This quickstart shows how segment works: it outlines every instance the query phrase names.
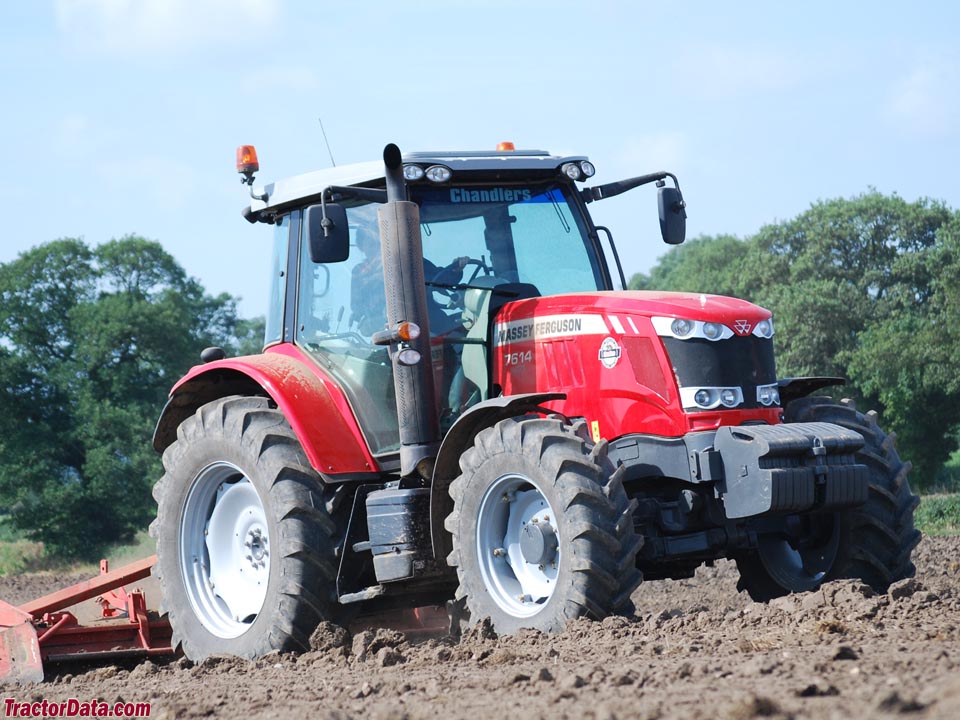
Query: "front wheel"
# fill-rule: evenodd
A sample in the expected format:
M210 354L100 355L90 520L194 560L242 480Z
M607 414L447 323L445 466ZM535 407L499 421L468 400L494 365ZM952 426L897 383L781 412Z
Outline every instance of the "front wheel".
M796 399L786 407L786 422L829 422L857 432L864 437L864 445L855 457L869 469L868 498L864 505L828 514L796 516L786 519L782 533L759 536L758 550L736 558L740 576L739 589L747 591L754 600L765 601L788 593L813 590L826 581L841 578L861 579L879 592L885 592L891 583L916 574L911 554L921 535L914 527L914 511L920 500L911 490L907 479L911 463L901 461L894 445L894 435L886 435L878 426L875 413L860 414L850 400L837 404L827 396Z
M474 445L461 458L462 473L449 487L455 506L444 527L452 533L453 549L447 562L456 567L460 584L456 596L464 599L473 622L489 617L498 633L511 633L525 627L554 632L563 628L568 620L586 615L599 619L625 606L641 578L634 561L641 542L633 527L634 504L628 500L619 477L606 458L606 442L593 446L578 435L577 429L555 419L506 419L478 434Z
M194 660L220 653L255 658L273 651L308 650L309 635L320 621L331 618L336 574L333 549L341 534L331 515L332 502L281 412L262 397L229 397L206 404L180 425L177 440L163 454L165 473L153 489L159 512L150 530L157 542L158 561L153 571L161 585L164 604L173 632L173 646L180 645L185 655Z

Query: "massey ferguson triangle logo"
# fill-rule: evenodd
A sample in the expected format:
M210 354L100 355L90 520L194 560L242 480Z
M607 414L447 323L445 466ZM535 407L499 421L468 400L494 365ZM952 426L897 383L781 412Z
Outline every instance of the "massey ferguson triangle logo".
M736 320L733 324L733 328L737 334L742 336L749 334L752 327L751 323L747 320Z

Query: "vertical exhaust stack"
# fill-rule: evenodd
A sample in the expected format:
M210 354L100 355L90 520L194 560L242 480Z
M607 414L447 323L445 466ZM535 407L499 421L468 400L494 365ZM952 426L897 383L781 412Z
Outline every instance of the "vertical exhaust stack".
M396 345L392 350L397 409L399 420L401 475L407 477L417 474L426 479L431 478L433 461L437 454L441 438L431 355L429 323L418 206L407 200L400 150L395 144L387 144L383 153L386 175L387 203L378 209L384 275L388 329L396 329L401 322L413 322L421 328L420 337L409 342L420 354L421 360L413 365L403 365L397 362Z

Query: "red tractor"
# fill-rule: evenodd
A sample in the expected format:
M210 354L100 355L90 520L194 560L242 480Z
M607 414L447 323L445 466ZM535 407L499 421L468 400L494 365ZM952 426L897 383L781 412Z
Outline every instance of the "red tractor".
M736 560L743 588L757 601L815 588L834 577L857 577L879 589L914 572L910 554L918 540L906 465L871 415L810 393L844 381L834 378L777 378L771 312L742 300L702 294L615 291L601 237L616 258L611 232L593 223L587 205L648 183L657 183L661 232L667 244L684 241L685 206L675 177L662 172L595 187L581 187L595 172L587 158L501 148L497 152L409 153L388 145L383 162L332 168L253 189L256 155L248 145L238 151L238 167L254 198L244 217L272 228L271 292L263 354L229 359L216 347L174 387L157 427L153 445L163 454L165 473L155 487L159 579L176 646L194 660L219 652L254 657L276 650L303 649L319 621L345 622L387 610L450 603L475 621L488 616L499 633L527 627L555 631L572 618L624 612L641 579L690 577L698 566L724 557Z

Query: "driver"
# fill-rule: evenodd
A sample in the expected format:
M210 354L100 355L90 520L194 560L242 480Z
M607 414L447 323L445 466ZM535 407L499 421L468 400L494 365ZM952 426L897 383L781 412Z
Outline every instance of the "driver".
M355 231L356 246L365 257L352 268L351 285L351 312L350 323L355 326L360 333L371 334L385 327L386 320L385 296L379 236L368 227L362 226Z
M384 328L386 324L386 313L383 271L379 235L368 226L359 226L355 232L356 246L365 257L352 268L351 287L351 314L350 321L361 333L370 334ZM463 269L471 258L465 256L456 258L447 266L440 268L425 257L423 260L425 282L448 286L456 285L462 280ZM444 313L433 298L433 294L428 286L427 298L432 334L436 335L449 331L451 318Z

